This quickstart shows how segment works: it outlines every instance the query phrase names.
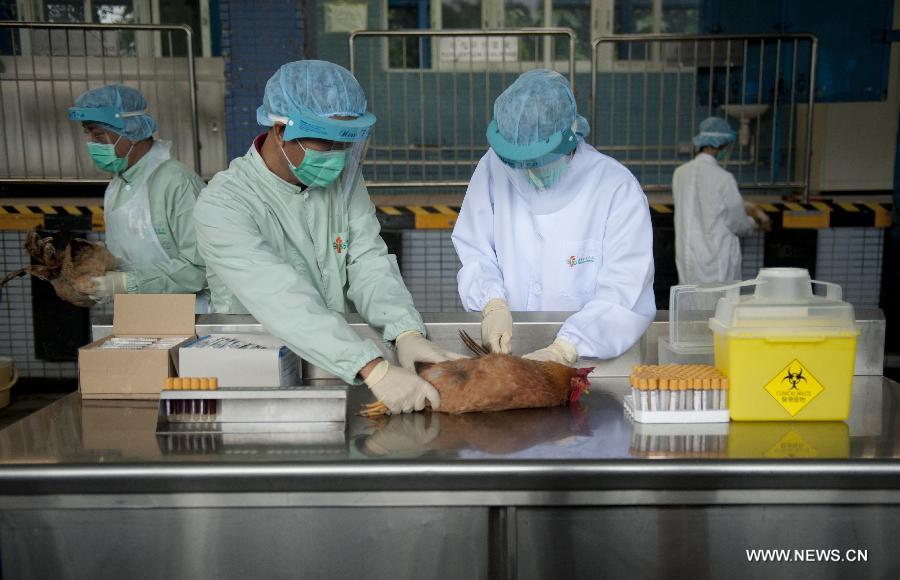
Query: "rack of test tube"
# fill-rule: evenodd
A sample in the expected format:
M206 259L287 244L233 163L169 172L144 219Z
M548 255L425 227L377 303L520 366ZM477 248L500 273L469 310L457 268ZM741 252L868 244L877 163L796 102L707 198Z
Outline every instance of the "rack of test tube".
M198 398L176 398L171 400L167 397L165 401L165 415L168 421L174 423L191 423L215 421L218 416L217 399L203 396ZM204 378L194 377L186 378L168 377L165 382L164 391L174 391L205 392L218 390L218 378L214 377Z
M650 365L634 367L630 379L630 394L626 395L624 403L626 413L638 423L720 423L729 421L728 400L728 379L713 367L706 365Z
M217 378L184 377L167 379L160 396L156 433L198 433L323 432L344 430L347 410L347 386L297 387L237 387L219 388Z

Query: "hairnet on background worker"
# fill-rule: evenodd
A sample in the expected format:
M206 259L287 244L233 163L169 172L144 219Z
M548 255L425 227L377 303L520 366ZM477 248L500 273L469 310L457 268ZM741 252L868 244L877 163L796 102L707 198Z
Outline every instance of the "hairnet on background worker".
M611 358L620 355L638 340L654 317L652 232L648 202L635 178L621 164L598 152L583 140L589 129L586 120L579 115L569 83L562 75L546 69L525 72L495 100L494 117L486 134L491 147L481 159L470 182L452 238L463 266L458 275L459 294L466 309L482 311L482 339L494 352L510 352L512 332L511 311L572 311L552 345L524 356L537 360L551 360L571 365L581 356Z
M695 148L700 149L706 147L717 149L723 149L734 142L736 138L736 134L726 120L719 117L712 116L705 119L699 124L699 132L692 139Z
M680 284L695 284L741 280L741 252L739 236L750 234L759 227L767 228L769 221L764 212L754 206L745 203L740 195L734 176L718 164L727 156L727 151L737 137L726 120L718 117L710 117L700 122L699 131L692 141L699 152L694 159L677 168L673 175L673 194L675 209L676 265Z
M80 96L69 110L69 119L81 122L87 136L86 145L88 153L98 168L113 175L104 195L104 214L107 247L118 260L119 270L95 278L78 287L98 302L108 301L116 293L198 293L198 312L206 309L206 273L197 249L192 214L198 193L205 185L199 176L170 156L171 142L152 139L158 125L147 111L146 99L137 89L122 85L108 85L87 91Z
M217 174L200 196L194 214L200 251L207 263L214 313L251 313L270 333L286 342L301 357L352 384L360 376L392 413L421 410L428 399L434 409L441 403L437 391L414 372L415 362L439 362L461 356L444 350L424 338L424 325L401 278L395 257L388 254L373 207L358 167L375 118L367 111L366 97L357 81L346 69L328 62L311 60L286 63L267 82L263 104L257 112L257 121L270 129L255 139L247 154L233 161L228 169ZM382 359L380 347L356 334L343 317L349 299L369 324L383 328L384 341L394 341L401 366L392 366Z

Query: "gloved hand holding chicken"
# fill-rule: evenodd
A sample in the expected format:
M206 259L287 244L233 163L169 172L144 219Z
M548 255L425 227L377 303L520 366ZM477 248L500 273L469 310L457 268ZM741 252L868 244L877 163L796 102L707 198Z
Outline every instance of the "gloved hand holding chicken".
M555 353L542 360L531 360L513 355L492 353L461 330L462 341L477 357L425 365L419 370L419 375L397 376L398 390L391 389L390 372L395 370L382 361L365 379L379 401L365 406L361 412L362 416L371 417L402 411L423 410L425 398L432 402L431 409L452 414L497 411L528 408L551 407L577 401L589 387L588 375L591 368L574 369L549 357L557 356L574 361L570 354L556 355L557 350L567 348L556 343L543 350ZM433 398L422 393L430 392L410 377L421 380L433 388L433 392L440 402L440 407L435 407Z
M400 367L416 372L416 363L437 363L465 358L465 356L445 349L428 340L420 333L416 331L408 331L399 335L395 341Z
M482 344L493 353L509 354L511 350L511 343L513 328L512 316L506 301L502 299L491 299L485 306L482 311L483 318L481 326Z
M522 356L525 359L537 361L547 361L554 362L568 366L572 366L578 360L578 355L574 345L564 339L557 337L549 346Z
M115 294L123 294L127 293L127 272L112 271L100 276L90 277L85 280L77 282L75 287L88 296L97 303L101 304L110 302L113 298Z
M384 414L406 413L423 410L426 405L426 401L430 403L432 410L440 407L441 399L437 390L428 382L416 375L414 371L405 368L390 365L387 361L382 360L365 376L364 381L385 408Z

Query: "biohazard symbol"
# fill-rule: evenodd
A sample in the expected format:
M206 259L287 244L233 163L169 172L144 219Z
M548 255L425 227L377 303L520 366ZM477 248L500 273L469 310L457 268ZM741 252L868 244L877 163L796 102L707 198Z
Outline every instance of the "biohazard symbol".
M797 390L800 382L807 383L807 379L803 375L803 371L802 366L798 372L793 372L789 366L786 376L782 378L782 383L786 381L791 384L791 390Z
M795 416L823 391L824 387L809 370L806 366L801 363L798 359L794 359L767 383L764 388L774 399L777 403L783 407L791 417Z

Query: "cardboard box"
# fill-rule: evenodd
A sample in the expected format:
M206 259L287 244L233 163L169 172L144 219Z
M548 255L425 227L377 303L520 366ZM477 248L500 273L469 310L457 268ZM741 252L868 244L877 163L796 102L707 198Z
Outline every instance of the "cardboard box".
M178 360L178 347L195 336L195 296L191 294L152 295L148 294L121 294L115 296L113 328L112 335L93 342L79 349L79 381L83 399L157 399L167 377L177 376ZM187 338L168 350L103 350L98 347L114 337L146 337L159 338L185 337Z
M199 348L186 344L180 348L179 359L179 377L217 377L219 387L263 387L296 386L300 384L300 371L299 358L279 340L269 335L251 334L214 334L209 337L213 339L224 337L259 345L265 347L260 349L220 348Z

